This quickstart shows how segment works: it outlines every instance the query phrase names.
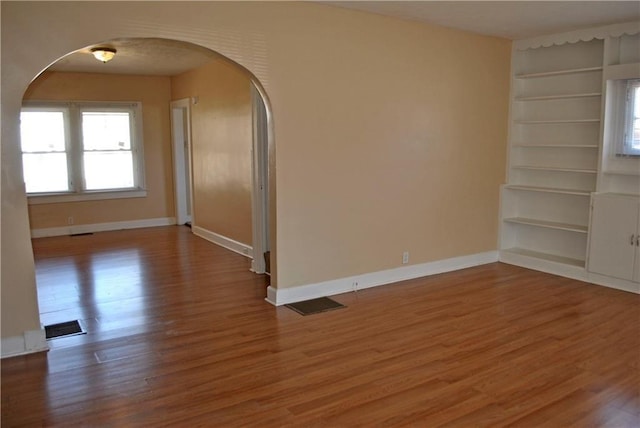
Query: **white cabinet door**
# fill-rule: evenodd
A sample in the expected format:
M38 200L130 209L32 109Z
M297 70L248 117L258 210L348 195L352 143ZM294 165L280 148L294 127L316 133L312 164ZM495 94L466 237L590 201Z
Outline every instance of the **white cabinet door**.
M593 201L593 205L589 265L589 271L626 280L633 280L637 246L636 245L638 222L638 198L610 195L595 195Z

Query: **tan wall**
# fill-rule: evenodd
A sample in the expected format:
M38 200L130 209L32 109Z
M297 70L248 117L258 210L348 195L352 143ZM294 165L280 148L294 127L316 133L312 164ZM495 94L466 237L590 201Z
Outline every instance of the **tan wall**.
M30 78L62 55L91 43L125 36L160 37L193 42L217 51L250 69L265 86L273 110L276 172L276 251L277 274L272 277L275 287L285 288L400 266L402 251L410 251L413 264L497 249L499 183L504 182L508 102L510 41L305 2L2 2L2 64L11 66L2 68L2 244L20 247L2 266L2 336L27 328L17 322L6 322L15 313L32 304L32 270L20 271L13 261L30 250L28 231L22 226L27 216L22 186L17 181L19 154L12 150L17 140L16 110ZM5 239L5 224L11 224L16 229ZM94 20L101 15L111 16L109 20Z
M143 198L120 199L36 205L29 205L30 223L32 229L68 226L67 217L73 217L75 225L170 217L174 217L174 211L169 109L170 97L170 77L128 76L104 74L45 72L31 84L24 96L24 100L95 101L142 101L145 179L147 196Z
M252 129L250 79L238 67L223 60L216 60L208 64L171 79L173 100L194 97L198 97L198 103L191 107L193 174L193 225L252 246L252 208L251 203L252 167L251 163Z

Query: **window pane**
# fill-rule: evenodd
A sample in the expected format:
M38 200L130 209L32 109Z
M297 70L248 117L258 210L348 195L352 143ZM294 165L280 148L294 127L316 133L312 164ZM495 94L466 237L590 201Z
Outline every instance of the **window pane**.
M86 190L116 189L123 188L134 188L133 159L132 152L84 152L84 173Z
M43 111L39 112L31 111L23 111L20 116L21 126L21 144L23 152L61 152L65 151L64 115L62 111Z
M67 177L67 158L66 153L58 153L36 154L25 153L23 156L23 167L27 193L54 192L69 191L69 183Z
M640 84L636 83L632 93L633 105L629 107L632 108L631 117L632 124L631 125L631 148L635 150L640 150Z
M634 119L633 123L632 134L632 140L631 144L633 149L640 150L640 119Z
M82 122L83 142L84 150L131 150L130 131L130 120L128 112L82 112Z

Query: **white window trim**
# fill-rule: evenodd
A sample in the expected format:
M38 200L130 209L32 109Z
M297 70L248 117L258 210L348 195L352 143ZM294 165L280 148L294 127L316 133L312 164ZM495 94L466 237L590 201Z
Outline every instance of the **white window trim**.
M79 113L82 109L113 110L131 109L134 118L132 125L132 140L134 187L125 189L81 190L79 185L74 184L70 192L27 193L28 203L32 205L84 201L130 198L138 198L147 196L145 181L143 129L142 116L142 103L133 101L119 102L109 101L105 102L97 101L24 101L23 108L31 109L65 109L65 132L68 145L72 139L76 141L76 145L66 148L70 154L69 158L74 157L78 158L79 154L72 154L72 150L81 151L80 136L80 126L78 122ZM75 183L81 183L83 179L81 168L69 168L70 174L76 175L68 177ZM69 164L74 160L68 159Z
M612 126L611 134L613 138L613 143L611 146L610 156L618 158L635 157L640 156L640 151L630 149L630 143L629 128L632 127L632 121L629 120L632 113L627 107L631 104L629 98L631 89L636 82L640 82L638 79L621 79L613 81L610 86L610 90L612 97L606 113L610 118Z
M633 80L640 79L640 76L635 71L607 79L605 86L605 104L603 112L604 126L602 138L603 144L602 167L602 172L606 174L612 174L636 176L640 176L640 156L624 154L624 135L627 118L626 106L627 82Z
M622 133L620 137L621 145L617 154L620 156L640 156L640 148L636 149L632 148L633 132L633 127L634 99L633 95L634 89L640 87L640 79L629 79L625 81L623 97L624 99L623 114L624 112L624 122L621 127Z
M28 194L27 197L29 205L35 205L59 203L86 201L118 199L138 198L147 197L147 190L128 190L106 191L102 191L78 193L57 193L35 194Z

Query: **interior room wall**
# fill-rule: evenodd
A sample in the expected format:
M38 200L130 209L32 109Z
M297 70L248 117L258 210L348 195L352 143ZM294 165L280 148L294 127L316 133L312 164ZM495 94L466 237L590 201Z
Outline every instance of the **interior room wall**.
M252 246L252 209L251 202L252 180L252 116L250 85L249 77L238 66L218 58L210 63L171 78L172 100L190 98L198 101L191 106L192 155L193 163L193 225L245 244Z
M120 199L29 205L30 229L40 229L68 226L68 217L73 217L74 225L92 224L173 217L174 211L169 108L171 93L169 77L153 76L135 76L88 73L45 72L30 85L24 96L24 101L129 101L142 102L142 113L145 180L147 195L141 198Z
M123 37L162 37L196 43L223 54L250 70L265 87L272 108L275 146L276 225L273 287L286 288L400 266L403 250L411 253L410 263L420 263L497 249L498 201L499 185L504 181L508 106L510 41L413 22L304 2L2 2L2 249L2 277L2 337L17 334L38 324L37 312L33 314L35 292L24 190L20 177L17 112L28 82L49 64L70 51L105 40ZM107 16L108 20L95 20L95 16Z

